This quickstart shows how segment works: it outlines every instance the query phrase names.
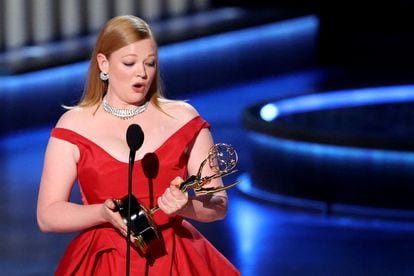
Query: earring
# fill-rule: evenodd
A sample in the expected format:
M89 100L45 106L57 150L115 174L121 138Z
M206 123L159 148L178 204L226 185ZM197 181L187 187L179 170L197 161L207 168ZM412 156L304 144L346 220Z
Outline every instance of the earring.
M109 78L109 74L105 72L100 72L100 75L99 76L102 81L107 81Z

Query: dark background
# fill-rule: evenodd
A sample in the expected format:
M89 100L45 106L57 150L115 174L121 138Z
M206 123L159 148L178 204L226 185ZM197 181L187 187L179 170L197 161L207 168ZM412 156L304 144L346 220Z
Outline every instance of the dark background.
M317 14L320 20L319 49L319 60L322 65L330 66L335 65L342 66L354 71L354 74L367 74L380 76L387 79L387 75L392 74L392 78L403 81L408 80L413 77L412 65L414 61L414 56L411 51L414 47L414 1L405 0L387 1L359 1L355 0L343 1L326 1L322 0L316 1L297 0L293 1L267 1L263 0L251 1L238 1L227 0L223 1L213 1L215 6L237 5L247 7L251 9L267 7L271 9L286 9L301 13L312 13Z

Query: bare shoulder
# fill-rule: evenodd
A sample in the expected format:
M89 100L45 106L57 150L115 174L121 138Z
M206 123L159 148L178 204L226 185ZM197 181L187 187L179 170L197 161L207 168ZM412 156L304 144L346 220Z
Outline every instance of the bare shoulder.
M199 115L198 111L189 103L185 101L162 101L161 104L162 109L168 114L170 115L176 119L182 122L186 122Z
M80 127L79 126L83 125L86 120L86 119L93 111L88 107L86 108L76 107L69 110L68 110L64 113L62 115L59 119L55 127L71 129L71 130L75 130Z

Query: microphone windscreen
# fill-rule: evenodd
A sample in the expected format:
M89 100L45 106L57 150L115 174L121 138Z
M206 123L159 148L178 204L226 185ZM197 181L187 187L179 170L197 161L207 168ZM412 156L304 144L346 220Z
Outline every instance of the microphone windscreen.
M133 124L129 126L127 130L126 137L127 143L131 151L136 151L142 146L144 139L144 134L140 126L136 124Z

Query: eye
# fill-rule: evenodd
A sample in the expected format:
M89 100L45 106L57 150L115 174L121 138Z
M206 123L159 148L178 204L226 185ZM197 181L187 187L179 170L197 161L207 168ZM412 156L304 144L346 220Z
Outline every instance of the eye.
M155 67L156 65L155 61L150 61L152 62L146 62L145 65L149 67Z
M134 65L136 63L132 62L124 62L123 64L126 66L130 67Z

